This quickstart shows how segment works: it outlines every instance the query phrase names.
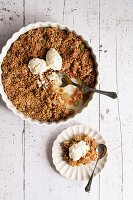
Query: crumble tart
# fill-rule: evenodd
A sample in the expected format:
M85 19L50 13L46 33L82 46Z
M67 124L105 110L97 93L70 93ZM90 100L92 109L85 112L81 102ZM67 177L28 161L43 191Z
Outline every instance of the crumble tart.
M43 80L46 84L46 87L42 85L39 87L38 81L40 76L32 73L28 68L28 63L32 58L36 58L45 59L47 53L50 48L54 48L61 55L62 59L62 67L61 71L67 74L70 78L74 78L84 85L91 87L95 87L96 79L96 74L94 60L91 54L90 49L86 47L82 40L78 38L75 34L69 31L64 30L60 30L57 28L53 27L51 28L39 28L33 29L22 35L13 43L6 55L1 65L2 69L2 83L6 94L18 111L22 112L24 115L36 120L38 120L42 122L47 121L49 122L56 121L67 118L69 115L73 115L75 111L71 105L78 106L80 98L84 101L89 97L90 93L86 93L82 90L77 89L73 95L70 95L66 92L64 92L60 89L57 91L54 86L53 82L46 78L55 71L51 68L46 72L42 74ZM70 105L67 108L66 104Z

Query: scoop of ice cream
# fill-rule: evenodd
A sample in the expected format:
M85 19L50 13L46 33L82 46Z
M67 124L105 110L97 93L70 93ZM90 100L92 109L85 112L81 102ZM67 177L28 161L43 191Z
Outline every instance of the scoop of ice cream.
M80 158L85 156L88 150L89 151L90 150L90 146L85 144L87 143L83 141L81 141L75 144L75 142L69 149L69 157L74 161L76 161L80 159Z
M59 70L57 71L61 70L62 66L62 59L58 52L53 48L50 48L46 55L46 62L48 67L53 69L54 70Z
M46 61L42 59L36 58L34 58L30 60L28 66L28 67L33 74L37 74L42 75L42 73L43 73L49 69L50 68L46 65Z

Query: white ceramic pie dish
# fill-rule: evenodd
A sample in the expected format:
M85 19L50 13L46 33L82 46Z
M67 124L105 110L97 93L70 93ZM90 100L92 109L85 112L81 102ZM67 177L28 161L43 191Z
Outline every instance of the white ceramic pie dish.
M62 154L63 150L62 151L61 143L72 138L73 137L77 135L87 134L92 138L96 139L97 146L99 144L106 144L106 143L102 136L95 130L90 127L82 125L74 125L62 131L61 134L59 134L57 138L54 142L52 150L52 154L53 162L56 168L56 169L60 174L68 179L75 181L87 181L91 175L92 172L94 168L96 162L91 162L90 164L73 167L67 164L66 161L63 160ZM101 172L101 171L104 167L107 161L107 152L104 157L101 159L99 161L95 170L94 176L95 176Z
M31 24L30 24L25 27L21 28L18 32L14 33L12 37L8 40L6 44L2 49L0 56L0 92L3 100L6 104L9 109L12 110L13 113L18 116L23 120L26 120L32 123L40 125L46 124L49 125L54 125L65 122L72 118L73 119L75 115L80 114L87 106L89 101L92 99L93 94L92 92L88 100L88 101L85 102L82 107L81 110L76 113L72 116L71 116L66 119L59 120L58 122L41 122L37 120L34 120L28 117L24 116L22 112L19 112L8 98L5 92L4 93L4 88L2 84L2 80L1 76L2 74L1 65L6 54L13 42L15 42L21 34L23 34L32 29L34 29L40 27L56 27L62 30L62 29L66 29L70 31L71 31L77 35L75 36L77 36L82 39L82 40L86 45L88 47L91 49L91 52L95 61L96 69L97 72L97 64L95 55L94 55L92 50L88 43L81 35L81 34L67 26L55 23L49 22L37 22L39 23ZM97 78L98 76L98 71L97 73ZM97 82L96 83L97 85Z

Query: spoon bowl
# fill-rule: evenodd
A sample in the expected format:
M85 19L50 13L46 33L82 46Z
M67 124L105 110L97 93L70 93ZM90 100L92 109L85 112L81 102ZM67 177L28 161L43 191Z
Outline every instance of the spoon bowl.
M103 144L99 144L97 147L98 151L98 158L100 159L104 157L107 151L107 147Z
M70 78L65 74L61 72L58 72L58 75L61 81L61 83L60 87L65 87L70 84L72 84L72 82Z

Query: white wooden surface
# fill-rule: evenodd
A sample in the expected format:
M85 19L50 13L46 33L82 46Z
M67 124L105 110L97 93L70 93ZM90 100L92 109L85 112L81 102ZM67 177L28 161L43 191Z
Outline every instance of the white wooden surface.
M87 38L94 50L99 64L99 83L97 88L114 91L118 91L118 99L114 100L95 94L86 111L79 117L77 117L64 125L52 126L44 126L40 127L23 121L17 117L8 109L0 98L0 200L65 200L69 199L74 200L85 200L89 199L98 200L133 200L132 188L133 182L133 160L132 156L133 152L133 109L132 98L133 76L133 13L133 0L117 0L113 1L107 0L57 0L59 1L51 0L2 0L0 3L0 49L4 46L8 38L23 26L32 22L43 21L49 21L63 23L68 25L78 30ZM75 124L85 124L93 127L101 132L107 142L109 155L107 165L100 175L94 179L90 195L84 192L85 183L72 182L61 176L55 169L52 163L51 150L53 142L58 134L65 128Z

